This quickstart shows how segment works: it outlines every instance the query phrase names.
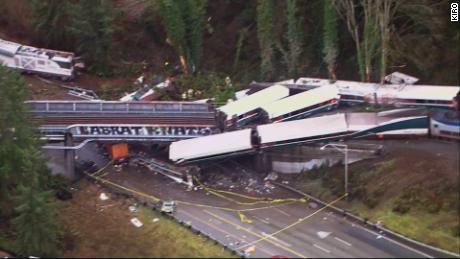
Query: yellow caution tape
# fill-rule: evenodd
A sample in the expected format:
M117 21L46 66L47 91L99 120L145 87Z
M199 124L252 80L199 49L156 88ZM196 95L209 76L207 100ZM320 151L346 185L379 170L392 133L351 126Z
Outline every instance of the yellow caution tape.
M294 202L299 202L299 201L303 202L307 201L303 198L299 199L275 199L270 202L279 204L269 206L252 208L240 209L236 209L225 207L221 207L204 204L201 204L184 201L176 201L177 204L180 204L192 206L204 208L216 209L220 210L236 212L254 211L257 210L268 209L277 207ZM107 184L126 191L143 197L148 198L156 202L161 201L161 199L152 195L141 192L118 184L108 180L95 175L101 172L111 164L113 163L113 159L105 166L99 170L92 174L85 173L88 176L102 183ZM248 223L253 221L248 219L245 215L241 214L240 219L243 218L242 221ZM247 204L243 203L242 205L247 205L249 204L252 205L260 202L256 202L254 203L247 203ZM232 199L224 196L222 196L228 199ZM278 203L285 202L282 205ZM266 200L262 202L267 202Z
M251 224L253 221L241 212L239 210L237 213L241 221L241 222L246 223L247 223Z
M344 194L344 195L331 202L330 202L323 207L308 215L281 229L273 233L259 239L251 242L238 248L238 249L242 249L249 246L253 245L261 241L265 240L278 234L288 229L293 227L302 222L310 218L316 214L324 210L328 207L344 198L345 196L346 198L347 194Z
M253 205L261 203L280 203L293 201L294 202L301 202L305 203L307 200L304 198L274 198L254 197L246 195L233 192L214 189L211 188L206 186L199 181L195 176L194 178L200 187L201 186L203 188L208 192L216 196L235 203L239 205ZM256 200L258 201L252 202L243 202L227 197L219 193L223 193L240 197L248 199Z
M94 176L105 170L107 167L114 163L114 160L109 161L104 167L103 167L95 172L91 174L88 175L93 176Z

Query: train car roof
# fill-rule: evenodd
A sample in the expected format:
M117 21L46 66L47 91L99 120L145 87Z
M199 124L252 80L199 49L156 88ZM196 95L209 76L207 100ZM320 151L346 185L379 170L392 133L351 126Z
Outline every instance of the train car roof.
M301 77L295 81L295 84L299 85L314 86L321 86L331 84L335 83L334 82L328 79L315 78L305 77Z
M270 103L277 100L285 97L289 95L289 90L287 87L280 85L274 85L250 95L242 98L238 100L225 105L217 109L226 114L230 119L234 115L238 116L246 113L256 109L265 104Z
M344 95L366 96L374 95L373 94L378 88L378 84L373 83L369 83L350 81L344 81L340 80L342 81L337 81L336 84L335 84L339 91L339 94Z
M423 99L434 100L451 101L457 94L460 90L460 87L456 86L440 86L418 85L407 85L396 93L396 98L403 99Z
M341 133L347 131L347 124L345 114L334 114L330 115L299 120L261 125L257 127L258 132L261 139L261 144L274 143L289 140L293 140L317 136Z
M273 118L307 107L320 103L333 99L338 99L339 97L337 88L333 85L324 85L286 98L270 103L262 105L261 108L268 113L269 118Z
M6 55L9 56L14 56L18 50L21 46L22 45L13 42L7 41L0 39L0 54Z
M185 161L204 157L221 155L223 154L248 150L252 148L251 141L251 129L245 129L236 131L190 139L173 142L169 148L169 159L173 161Z

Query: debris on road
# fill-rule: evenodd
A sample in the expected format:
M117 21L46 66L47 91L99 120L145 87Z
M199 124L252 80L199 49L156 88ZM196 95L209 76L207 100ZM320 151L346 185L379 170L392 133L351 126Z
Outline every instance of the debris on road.
M100 99L94 91L85 89L78 87L74 87L63 85L59 85L62 87L68 89L67 95L68 94L75 97L81 98L85 100L100 100Z
M158 218L154 218L153 221L154 223L159 221L159 219Z
M278 178L278 174L275 172L273 171L269 173L264 179L264 181L268 181L269 180L274 181Z
M138 211L137 208L137 204L133 204L135 205L129 206L130 213L131 212L132 213L136 213Z
M319 238L323 239L330 235L331 233L332 232L318 231L317 234Z
M318 206L318 204L314 202L309 202L308 205L308 207L312 209L316 209Z
M105 193L101 193L99 197L100 200L104 201L109 199L109 198Z
M136 218L132 218L131 221L131 223L135 226L139 228L143 226L143 224L140 220Z

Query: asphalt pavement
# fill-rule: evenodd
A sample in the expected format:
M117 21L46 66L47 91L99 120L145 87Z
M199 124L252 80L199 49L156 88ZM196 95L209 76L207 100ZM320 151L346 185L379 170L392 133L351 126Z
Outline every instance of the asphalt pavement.
M197 229L223 244L240 252L247 251L250 257L270 257L274 256L297 257L347 257L351 258L382 257L397 257L401 258L430 257L426 254L356 224L320 206L313 208L306 202L261 203L252 205L240 205L237 201L248 202L246 198L236 198L232 196L232 200L216 196L208 193L202 189L188 191L185 185L177 183L166 177L138 167L139 168L127 168L119 173L109 167L104 178L126 187L164 199L173 199L179 201L186 201L187 205L179 202L175 216L179 219L190 224ZM285 190L276 190L280 197L302 198L298 195ZM242 215L236 211L241 210Z

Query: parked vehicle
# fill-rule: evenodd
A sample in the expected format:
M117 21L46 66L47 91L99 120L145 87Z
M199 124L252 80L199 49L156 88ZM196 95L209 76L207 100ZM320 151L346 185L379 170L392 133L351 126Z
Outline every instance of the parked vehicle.
M175 212L176 208L176 202L174 201L163 201L162 204L160 211L166 213L171 214Z

